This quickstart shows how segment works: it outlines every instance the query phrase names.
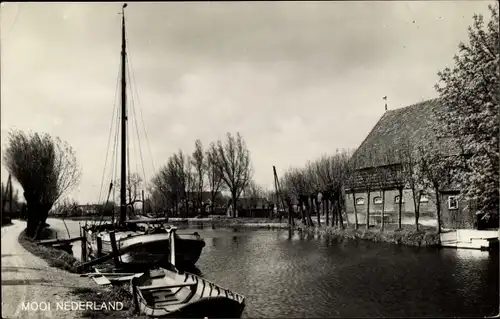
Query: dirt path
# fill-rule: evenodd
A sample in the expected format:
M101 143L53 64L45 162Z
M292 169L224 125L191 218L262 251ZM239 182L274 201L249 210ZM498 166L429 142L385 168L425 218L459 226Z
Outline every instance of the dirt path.
M18 242L18 236L26 226L25 222L14 220L12 225L1 228L1 238L2 308L2 318L71 318L80 317L80 312L57 308L58 303L80 301L77 296L72 295L71 290L77 287L97 287L91 280L51 267L42 259L33 255L24 249ZM30 309L22 308L27 304L31 305ZM39 310L35 309L38 304Z

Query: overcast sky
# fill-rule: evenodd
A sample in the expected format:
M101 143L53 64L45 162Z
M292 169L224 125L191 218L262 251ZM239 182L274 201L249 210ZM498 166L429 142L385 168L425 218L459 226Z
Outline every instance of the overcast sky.
M384 113L383 96L388 96L388 108L394 109L436 97L434 87L438 71L451 64L459 42L467 40L467 27L471 24L473 12L488 15L488 1L367 2L236 2L130 3L126 10L129 55L139 99L134 99L141 130L140 107L146 127L152 159L147 149L144 134L140 134L147 178L153 175L152 161L157 170L179 148L191 154L197 137L206 145L224 136L226 132L241 132L251 152L255 181L271 189L273 181L272 166L276 165L279 174L291 166L299 166L325 153L333 153L338 148L356 148ZM99 196L119 67L121 32L120 3L1 3L1 113L2 147L11 128L44 132L61 137L73 146L83 171L80 187L71 195L81 202L95 202ZM2 165L2 182L8 178ZM135 158L130 167L135 170Z

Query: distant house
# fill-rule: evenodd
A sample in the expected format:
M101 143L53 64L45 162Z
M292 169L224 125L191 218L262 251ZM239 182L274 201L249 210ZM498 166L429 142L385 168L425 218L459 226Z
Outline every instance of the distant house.
M83 205L78 205L77 208L81 211L83 215L97 215L102 205L96 204L87 204Z
M272 202L265 198L238 198L236 205L236 217L242 217L265 218L270 217L273 212L274 206ZM228 208L227 212L227 216L232 216L233 209L233 205L231 200L229 200Z
M187 197L189 201L195 202L200 200L201 199L202 204L211 204L212 196L211 192L209 191L203 191L201 192L186 192L186 197ZM222 193L220 192L216 192L215 195L215 199L216 201L222 199Z
M397 189L398 180L383 172L396 172L401 169L402 165L395 156L387 156L392 151L398 151L405 147L407 140L411 143L425 141L439 146L444 154L454 154L458 151L451 139L438 139L434 133L434 127L438 124L436 114L443 110L439 100L434 99L398 109L386 111L353 155L351 161L355 168L354 177L346 191L346 210L350 222L354 222L354 208L356 208L359 223L366 223L366 215L368 207L368 199L370 203L370 224L379 223L381 219L382 203L382 186L385 190L385 196L384 215L387 223L397 223L399 205L402 201L402 224L413 224L415 213L412 192L405 184L402 199ZM440 195L442 218L443 227L456 227L464 206L464 202L459 202L457 196L460 192L456 185L450 183L442 189ZM437 218L434 191L428 190L420 200L420 211L419 223L426 225L437 225ZM370 184L370 200L368 196L367 180L378 181Z

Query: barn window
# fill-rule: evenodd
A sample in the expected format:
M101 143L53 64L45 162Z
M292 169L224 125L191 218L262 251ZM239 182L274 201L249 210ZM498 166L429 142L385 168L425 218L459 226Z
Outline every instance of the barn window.
M356 201L356 205L364 205L365 201L364 198L357 198Z
M454 210L458 209L458 201L457 197L453 196L450 196L448 199L448 209L450 210Z
M427 203L429 200L427 196L425 195L421 195L420 199L420 203Z
M382 204L383 202L382 198L380 197L374 197L373 199L373 203L376 204Z
M398 194L396 197L395 195L394 202L396 203L400 203L400 198L401 198ZM401 201L401 203L404 203L404 198L402 198Z

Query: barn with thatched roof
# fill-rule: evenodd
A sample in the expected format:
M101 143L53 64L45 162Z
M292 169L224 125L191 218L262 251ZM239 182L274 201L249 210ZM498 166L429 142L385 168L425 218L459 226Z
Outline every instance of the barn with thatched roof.
M350 161L354 169L346 190L346 209L350 222L354 222L354 211L356 210L359 223L366 223L366 216L369 208L370 224L381 223L382 206L384 210L384 221L388 223L397 223L399 207L401 200L402 224L413 224L415 220L415 213L414 200L409 186L402 173L403 166L400 154L414 154L416 145L428 144L438 148L442 154L458 154L458 148L453 138L438 138L434 130L439 126L438 114L445 111L437 98L398 109L386 111L353 155ZM426 225L437 225L436 212L436 200L440 200L444 227L451 226L457 215L462 214L463 203L458 202L459 189L451 177L441 190L440 195L436 197L434 192L428 189L420 199L419 208L420 215L419 223ZM401 197L399 188L403 189ZM384 188L385 197L381 195Z

